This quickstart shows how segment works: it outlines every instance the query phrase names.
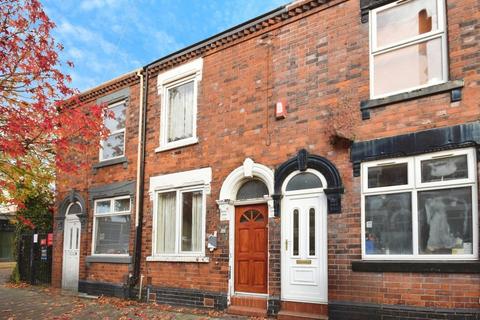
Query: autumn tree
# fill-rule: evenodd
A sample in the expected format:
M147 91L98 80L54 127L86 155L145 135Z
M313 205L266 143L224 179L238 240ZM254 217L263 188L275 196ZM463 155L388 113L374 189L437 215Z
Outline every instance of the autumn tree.
M46 187L53 182L56 170L71 171L82 165L81 159L63 156L69 154L85 154L89 148L98 147L91 141L98 141L99 134L106 134L102 121L105 110L104 106L90 105L83 105L77 91L70 87L71 78L60 69L74 66L70 61L62 65L59 55L63 48L53 37L51 32L55 25L46 14L39 0L0 0L0 191L0 203L4 203L12 199L21 204L34 189Z

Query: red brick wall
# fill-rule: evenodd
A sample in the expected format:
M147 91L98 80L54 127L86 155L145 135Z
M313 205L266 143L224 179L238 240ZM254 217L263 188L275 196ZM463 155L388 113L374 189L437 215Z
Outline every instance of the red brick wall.
M311 152L324 156L333 162L341 172L346 191L343 200L343 214L329 217L329 296L331 300L451 307L478 307L478 300L472 296L480 294L480 280L477 276L451 275L352 273L350 261L361 259L360 234L360 178L353 179L347 150L333 148L324 134L329 123L324 110L339 103L339 98L348 93L351 97L351 108L360 118L359 103L369 97L368 58L368 24L360 24L358 1L347 1L269 32L270 37L262 40L257 36L233 46L209 54L204 58L203 77L200 87L198 123L199 144L171 151L155 153L159 138L160 103L154 77L150 83L146 177L210 166L214 174L208 205L207 234L217 229L219 214L214 200L218 198L222 182L230 172L241 165L246 156L273 169L305 146ZM476 72L464 73L465 63L478 65L478 55L465 60L470 51L479 48L462 49L461 32L467 32L464 19L469 3L450 3L449 22L451 64L450 69L451 79L465 79L464 100L451 104L447 93L381 108L372 112L371 119L362 122L357 132L358 141L407 133L434 127L448 126L475 120L478 116L478 76ZM225 271L217 275L217 270L228 270L228 260L219 256L219 252L228 254L228 239L224 238L209 264L195 264L148 262L142 270L151 276L154 285L226 291L227 280ZM144 256L151 255L151 225L152 209L150 200L147 195L144 223ZM289 107L287 119L278 122L273 119L273 105L279 98L287 98ZM276 295L279 290L278 277L271 273L270 293ZM459 291L453 283L462 282L471 284ZM189 281L178 280L187 275ZM205 281L205 275L209 273L209 281ZM265 43L271 41L270 50ZM459 64L456 60L466 61Z
M147 262L146 257L151 255L152 202L148 193L150 176L208 167L213 169L212 193L207 198L207 234L227 224L220 222L216 203L222 183L231 171L240 166L246 157L273 169L303 148L329 159L340 171L345 188L342 213L328 217L329 300L455 308L479 308L480 277L475 275L408 273L364 273L351 271L351 261L361 259L360 212L360 178L353 178L348 149L331 145L325 133L331 124L327 110L338 105L343 97L348 96L352 112L360 119L359 102L369 98L369 46L368 25L360 22L359 0L342 1L337 0L226 46L206 53L204 57L203 76L199 89L197 131L200 141L195 145L158 153L161 103L156 84L156 75L151 76L148 94L146 164L141 273L150 278L154 286L190 288L226 293L228 285L228 236L219 234L219 248L212 253L207 252L210 263L183 263ZM355 129L357 141L409 133L434 127L450 126L475 120L479 117L480 85L480 63L478 31L480 27L480 4L475 0L448 0L449 79L464 79L463 101L451 103L448 94L441 94L386 106L371 111L371 119L363 121ZM132 156L127 170L118 166L99 170L96 175L85 171L83 181L73 183L81 191L93 186L132 178L136 156ZM280 289L278 266L273 255L270 259L270 294L278 296ZM114 280L103 275L108 266L98 265L85 269L82 264L82 278ZM286 120L276 121L273 114L275 102L283 97L288 100L288 114ZM136 131L136 111L128 110L130 114L127 135ZM271 220L270 231L279 232L278 221ZM83 248L89 249L91 241L88 236L83 236ZM71 188L72 184L62 182L60 194ZM127 154L135 154L136 142L132 141ZM280 238L270 235L271 247ZM136 102L138 92L132 90L132 97Z
M136 180L138 128L139 82L130 85L130 97L127 104L126 133L125 140L125 155L129 161L126 168L121 164L115 165L94 170L92 166L98 162L99 158L98 149L94 150L91 154L85 155L88 163L87 168L70 174L63 173L58 175L56 184L57 190L56 200L57 204L55 216L59 217L58 204L74 189L80 193L86 202L86 209L87 215L86 224L82 226L80 253L80 279L93 280L116 283L123 283L125 277L128 273L128 265L92 263L86 264L85 257L91 255L92 245L93 211L92 204L89 200L88 192L90 188L118 182ZM58 220L55 225L55 230L53 250L53 259L52 282L54 286L61 286L63 241L63 230L58 230ZM133 257L134 221L134 204L132 204L132 213L130 241L130 253ZM122 89L121 87L106 93L109 94ZM85 102L95 103L95 100ZM97 144L99 141L91 142Z

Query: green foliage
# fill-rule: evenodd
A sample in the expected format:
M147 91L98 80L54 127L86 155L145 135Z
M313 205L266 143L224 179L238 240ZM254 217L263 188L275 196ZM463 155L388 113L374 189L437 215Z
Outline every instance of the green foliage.
M24 206L17 211L17 228L16 226L17 235L27 231L35 230L39 233L46 233L52 231L53 223L53 191L49 188L39 188L28 194L24 202Z

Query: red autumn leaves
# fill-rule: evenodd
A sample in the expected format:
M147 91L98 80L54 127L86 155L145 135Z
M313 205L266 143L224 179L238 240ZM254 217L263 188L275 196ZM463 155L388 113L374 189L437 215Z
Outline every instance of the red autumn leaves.
M63 72L59 52L64 48L53 37L51 33L55 25L46 14L38 0L0 0L0 186L4 192L0 192L0 203L13 199L20 202L24 195L20 188L35 188L35 186L49 184L55 179L55 170L71 172L86 164L84 155L94 149L98 149L98 141L106 134L103 122L105 106L85 105L78 96L78 91L70 87L70 76ZM73 67L73 62L65 62L68 66Z

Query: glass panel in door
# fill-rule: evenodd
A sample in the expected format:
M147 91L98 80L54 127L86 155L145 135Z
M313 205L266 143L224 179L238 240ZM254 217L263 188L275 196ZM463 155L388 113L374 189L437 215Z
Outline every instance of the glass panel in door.
M299 254L299 210L297 209L296 208L293 212L293 256L298 256Z

